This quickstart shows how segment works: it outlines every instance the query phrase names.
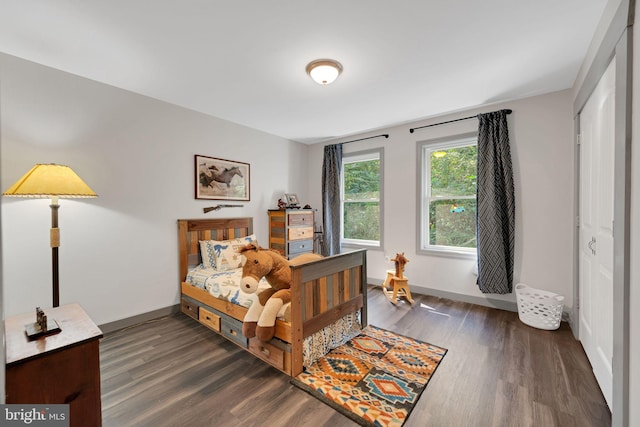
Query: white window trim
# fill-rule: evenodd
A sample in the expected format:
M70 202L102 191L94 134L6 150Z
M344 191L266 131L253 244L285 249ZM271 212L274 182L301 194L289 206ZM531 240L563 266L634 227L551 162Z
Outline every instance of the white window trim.
M341 173L340 220L341 246L356 248L383 248L384 224L383 214L384 210L384 151L382 147L374 149L343 154L341 169ZM371 240L349 239L344 237L344 165L345 163L369 160L380 159L380 172L379 176L380 182L379 201L378 199L380 216L379 217L380 241Z
M416 251L418 254L442 256L456 258L473 259L477 259L477 248L467 248L437 245L428 245L428 239L429 230L428 223L428 213L431 187L427 183L427 179L430 179L430 162L425 161L427 152L429 155L429 159L432 152L450 148L477 145L477 133L473 132L444 138L420 141L417 142L417 170L421 172L417 176L418 183L417 188L417 215Z

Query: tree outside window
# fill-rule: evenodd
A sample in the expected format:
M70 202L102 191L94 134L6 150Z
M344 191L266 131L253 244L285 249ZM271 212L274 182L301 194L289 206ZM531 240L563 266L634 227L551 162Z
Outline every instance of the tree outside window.
M420 248L424 250L437 250L470 252L476 249L476 180L477 158L477 141L474 137L436 143L425 143L421 146L422 176L422 191L423 197L421 217L422 226Z
M347 244L358 244L370 246L379 246L381 242L381 214L382 162L381 149L371 152L350 154L343 157L342 214L342 241Z

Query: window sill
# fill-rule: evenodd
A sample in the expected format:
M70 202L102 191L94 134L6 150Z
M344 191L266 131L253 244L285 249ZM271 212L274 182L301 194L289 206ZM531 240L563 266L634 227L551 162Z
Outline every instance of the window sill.
M451 258L466 259L473 260L477 259L477 251L463 251L452 249L422 249L417 251L417 254L423 255L436 256Z
M364 243L342 242L340 246L346 248L367 249L381 249L381 244L377 243Z

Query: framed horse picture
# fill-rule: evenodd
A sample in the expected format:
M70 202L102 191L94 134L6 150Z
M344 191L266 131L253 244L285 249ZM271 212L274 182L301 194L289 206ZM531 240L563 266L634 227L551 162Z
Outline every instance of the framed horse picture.
M241 162L199 155L195 155L195 199L223 200L250 201L250 164Z

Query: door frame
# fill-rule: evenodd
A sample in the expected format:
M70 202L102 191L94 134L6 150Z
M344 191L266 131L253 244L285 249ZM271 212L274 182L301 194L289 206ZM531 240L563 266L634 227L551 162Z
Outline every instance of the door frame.
M574 126L574 140L578 142L580 113L612 59L616 60L615 93L614 187L614 235L613 308L612 415L612 426L629 426L629 357L630 337L629 332L630 254L631 150L631 121L633 45L632 47L635 0L622 0L617 9L582 83L579 87L573 104ZM574 232L574 306L571 318L571 326L575 336L579 338L579 231L576 225ZM579 211L579 177L580 169L579 148L576 143L575 154L575 198L574 211L577 219Z

